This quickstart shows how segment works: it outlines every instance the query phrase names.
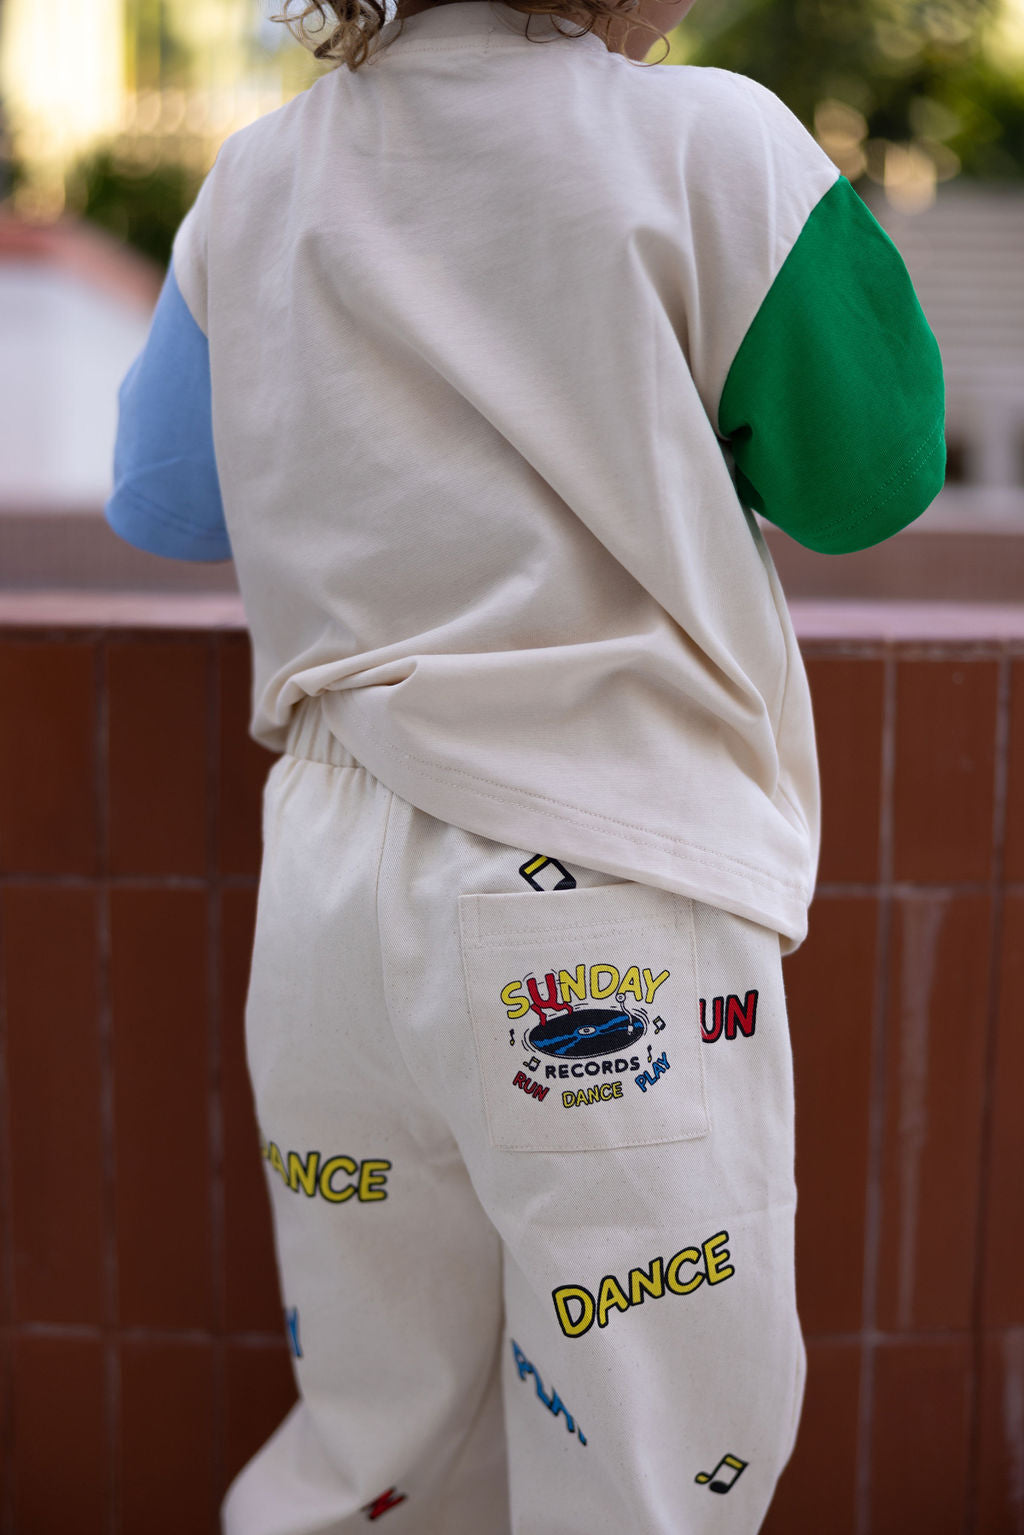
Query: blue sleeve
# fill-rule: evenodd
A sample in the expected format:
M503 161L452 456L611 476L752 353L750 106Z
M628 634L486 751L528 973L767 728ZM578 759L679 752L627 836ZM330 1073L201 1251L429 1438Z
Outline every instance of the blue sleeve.
M192 561L222 561L232 557L224 516L213 444L209 342L187 307L178 285L171 260L145 344L118 389L119 412L114 452L113 492L104 509L107 522L117 535L136 547L161 556Z

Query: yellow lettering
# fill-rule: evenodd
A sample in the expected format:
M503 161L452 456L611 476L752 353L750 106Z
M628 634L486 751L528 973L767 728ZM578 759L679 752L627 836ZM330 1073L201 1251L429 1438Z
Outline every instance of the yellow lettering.
M699 1286L703 1281L705 1276L699 1270L690 1281L683 1283L678 1282L678 1275L679 1269L684 1262L698 1262L700 1258L699 1250L691 1247L683 1250L674 1255L670 1261L666 1273L666 1281L668 1288L676 1293L685 1294L690 1292Z
M653 977L652 973L649 969L645 968L643 973L645 978L645 982L648 988L645 1000L649 1004L652 1000L657 989L669 976L670 972L666 971L662 972L657 978Z
M615 1098L621 1098L622 1094L622 1085L621 1081L617 1081L612 1084L612 1096Z
M559 980L561 987L562 1001L568 1001L570 991L578 1000L583 1001L586 997L585 974L585 966L581 964L576 967L575 980L566 969L559 972Z
M562 1091L562 1098L563 1104L566 1108L575 1106L575 1092L571 1091Z
M269 1159L272 1166L281 1176L283 1180L287 1183L287 1176L280 1152L276 1144L272 1140L269 1144Z
M288 1151L288 1182L293 1191L298 1191L299 1181L307 1196L314 1197L316 1193L317 1177L317 1169L319 1161L319 1151L308 1152L304 1163L297 1152Z
M555 1289L552 1293L561 1329L567 1337L577 1337L582 1335L591 1327L594 1317L594 1296L583 1287L571 1286L563 1286ZM570 1299L577 1299L582 1302L583 1309L577 1321L572 1321L567 1304Z
M644 1297L641 1293L641 1288L656 1298L662 1297L664 1290L662 1264L662 1257L657 1257L651 1261L650 1274L639 1268L631 1270L629 1275L631 1304L635 1305L642 1304Z
M602 1100L607 1101L614 1096L614 1084L608 1083L603 1083L600 1088L600 1096Z
M629 1301L613 1275L609 1275L602 1279L599 1294L597 1308L598 1327L604 1327L607 1323L608 1311L613 1306L623 1312L629 1308Z
M728 1240L728 1231L723 1231L702 1243L705 1256L708 1281L713 1284L722 1281L735 1273L735 1268L723 1266L730 1255L727 1249L720 1254L714 1254L713 1249Z
M600 1095L600 1088L597 1086L592 1086L585 1092L585 1102L591 1105L599 1101Z
M590 994L593 999L602 999L614 994L619 988L619 973L615 967L608 965L595 965L590 968ZM613 978L611 984L604 988L600 988L597 978L601 972L609 973Z
M348 1157L338 1156L324 1163L320 1176L319 1185L321 1196L332 1202L343 1202L355 1194L355 1187L350 1185L339 1191L332 1190L329 1181L338 1167L351 1176L357 1173L357 1164Z
M628 992L635 996L638 1002L642 999L642 991L639 971L636 966L631 966L624 975L619 990L623 992Z
M386 1171L390 1169L392 1164L385 1160L368 1160L361 1163L358 1190L358 1199L363 1202L383 1199L387 1197L385 1189L376 1187L386 1181ZM383 1171L374 1171L379 1168Z
M515 995L521 983L514 980L503 988L500 995L508 1010L508 1016L512 1021L521 1017L529 1010L529 1003L526 997L521 994Z

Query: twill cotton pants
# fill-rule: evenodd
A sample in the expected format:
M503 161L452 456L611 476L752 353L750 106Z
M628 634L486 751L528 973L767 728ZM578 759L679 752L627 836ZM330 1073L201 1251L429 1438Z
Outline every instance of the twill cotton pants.
M270 769L262 801L264 850L246 1014L247 1057L271 1202L283 1308L300 1400L230 1486L221 1511L224 1535L338 1535L378 1524L398 1535L755 1535L792 1451L803 1401L807 1361L795 1300L793 1075L778 933L701 901L506 846L435 819L389 791L329 733L315 696L297 706L285 752Z

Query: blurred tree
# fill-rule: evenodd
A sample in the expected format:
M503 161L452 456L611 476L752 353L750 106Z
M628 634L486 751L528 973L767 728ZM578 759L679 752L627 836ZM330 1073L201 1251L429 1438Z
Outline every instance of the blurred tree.
M11 172L11 143L2 97L0 97L0 203L7 199L13 190L13 180ZM0 34L3 27L3 0L0 0Z
M104 228L165 267L169 261L174 235L199 190L202 178L191 169L175 162L160 161L134 168L119 159L109 147L101 147L76 163L66 177L66 210Z
M694 9L673 35L673 61L726 68L748 75L773 90L826 145L829 130L855 144L859 116L863 121L860 143L920 144L937 160L941 180L957 173L989 178L1024 178L1024 68L1001 69L986 44L1013 0L803 0L708 0ZM847 173L852 181L867 170L871 154L851 154ZM827 125L822 133L822 104Z

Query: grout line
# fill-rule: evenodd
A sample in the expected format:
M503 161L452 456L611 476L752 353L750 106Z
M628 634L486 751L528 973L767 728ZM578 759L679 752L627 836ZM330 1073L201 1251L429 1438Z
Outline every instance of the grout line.
M977 1192L974 1245L975 1264L971 1300L970 1367L967 1384L968 1458L965 1491L963 1535L973 1535L977 1527L981 1421L980 1385L984 1368L984 1315L987 1268L986 1259L989 1222L989 1188L993 1131L993 1108L997 1060L1004 906L1003 880L1008 791L1010 712L1012 674L1010 656L1003 656L998 673L991 863L991 900L989 934L988 998L980 1115Z
M221 653L217 636L210 636L207 646L207 896L207 1007L209 1091L210 1216L214 1338L213 1347L211 1489L213 1526L218 1527L225 1467L226 1256L225 1223L221 946L222 926L221 892L218 882L219 846L218 842L221 765L219 718L221 699Z
M95 700L94 769L96 786L97 848L96 914L97 954L97 1027L100 1067L101 1200L103 1231L103 1303L104 1325L100 1335L104 1345L104 1438L107 1455L107 1492L104 1524L106 1535L117 1535L120 1528L120 1393L118 1315L119 1310L116 1193L115 1075L111 980L111 928L109 858L109 696L107 685L108 642L101 637L95 651Z
M901 660L932 660L950 662L961 660L966 662L999 659L1007 655L1014 657L1024 654L1024 642L1003 637L951 640L912 640L895 637L890 639L875 636L864 640L842 640L802 638L798 635L799 648L804 659L835 659L850 658L885 661L890 653L896 650Z
M58 1323L35 1321L14 1324L0 1327L0 1338L33 1337L72 1341L102 1341L110 1331L106 1323ZM215 1329L209 1329L136 1324L118 1327L118 1336L123 1341L133 1343L199 1345L208 1346L216 1343L221 1334ZM223 1336L231 1345L251 1348L270 1347L288 1350L287 1337L283 1329L263 1332L250 1330ZM952 1336L951 1332L940 1336Z
M1002 633L925 636L878 633L877 628L860 636L801 633L798 622L793 624L799 649L804 659L853 657L884 661L895 648L902 659L971 660L1024 656L1024 636ZM244 622L223 624L207 619L194 623L169 620L152 623L121 623L114 620L95 622L17 622L13 615L2 612L8 592L0 592L0 640L21 645L92 644L111 638L134 645L193 644L198 633L205 633L234 644L245 640L248 630ZM983 621L996 605L977 604L978 617ZM821 599L829 607L833 609L837 599ZM1004 610L1016 610L1017 604L1003 604ZM796 599L789 598L790 608Z
M149 874L111 875L52 874L29 870L22 872L7 872L0 875L0 888L8 885L20 887L35 886L90 890L131 889L146 891L161 889L175 889L203 891L209 888L209 875L187 876L158 873ZM258 874L250 875L226 875L218 881L224 888L258 888Z
M15 1473L15 1338L14 1334L15 1296L13 1247L13 1147L10 1129L11 1124L8 1055L8 1019L3 915L0 911L0 1289L2 1293L0 1313L11 1322L9 1345L0 1356L0 1532L4 1535L15 1535L14 1477Z
M31 871L0 873L0 889L9 886L21 889L36 887L105 891L120 889L146 891L173 889L205 891L210 888L210 875L190 876L166 875L162 873L101 876L53 874ZM935 899L991 894L992 880L987 878L983 880L941 881L917 881L913 880L868 882L835 880L816 883L813 900L821 898L877 900L886 894L901 898L925 895ZM217 874L214 881L223 890L240 889L257 890L260 876L256 874ZM1024 880L1010 880L1002 886L1007 894L1024 896Z
M207 1329L136 1324L120 1327L117 1334L121 1342L130 1344L214 1347L220 1342L225 1348L266 1349L290 1353L285 1332L276 1330L227 1333ZM839 1346L860 1349L867 1341L877 1348L903 1348L908 1344L939 1344L968 1339L973 1335L969 1327L895 1329L887 1331L864 1327L852 1332L807 1331L804 1338L812 1345ZM73 1342L103 1341L110 1330L101 1323L55 1323L34 1321L0 1327L0 1337L12 1342L20 1338L37 1338ZM986 1338L1018 1333L1024 1336L1024 1327L994 1325L982 1330Z
M893 647L888 647L884 665L884 699L880 763L879 890L876 924L876 952L871 1047L871 1080L868 1110L868 1159L865 1198L865 1240L863 1258L862 1345L855 1472L854 1535L871 1535L873 1458L872 1443L875 1390L875 1355L879 1335L876 1323L881 1226L886 1094L886 1032L892 915L893 807L897 697L897 661Z
M254 1349L279 1349L290 1354L285 1330L249 1331L222 1334L214 1329L134 1324L118 1328L118 1336L122 1341L133 1344L197 1346L208 1347L221 1340L225 1346ZM860 1349L866 1340L876 1347L903 1348L910 1342L923 1344L951 1342L971 1337L971 1329L967 1327L880 1330L864 1327L852 1332L807 1331L804 1336L813 1345L844 1346ZM34 1321L0 1327L0 1337L46 1338L57 1341L102 1341L108 1330L102 1323L57 1323ZM984 1329L987 1336L1019 1333L1024 1337L1024 1328L998 1325Z

